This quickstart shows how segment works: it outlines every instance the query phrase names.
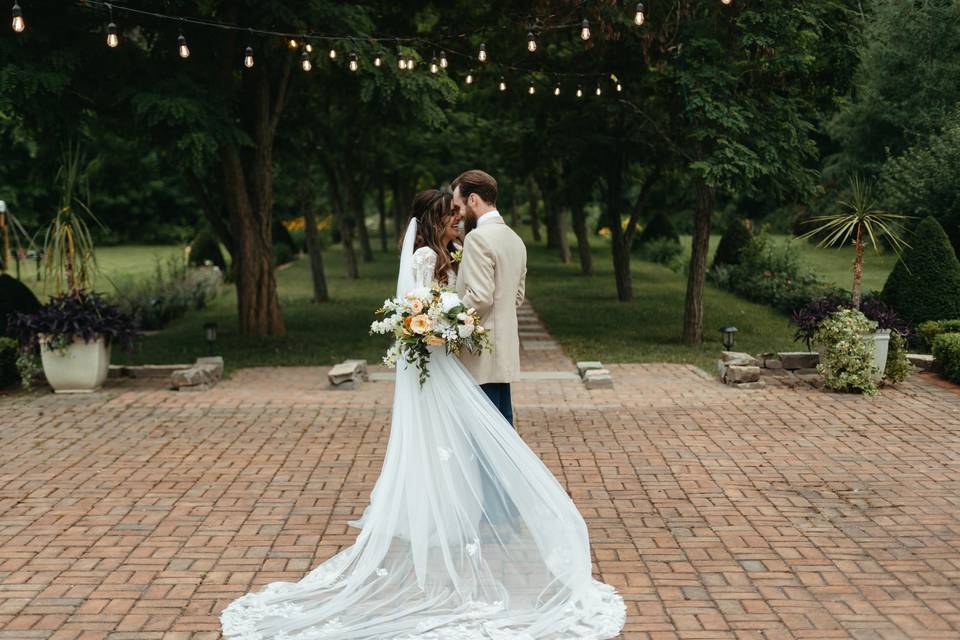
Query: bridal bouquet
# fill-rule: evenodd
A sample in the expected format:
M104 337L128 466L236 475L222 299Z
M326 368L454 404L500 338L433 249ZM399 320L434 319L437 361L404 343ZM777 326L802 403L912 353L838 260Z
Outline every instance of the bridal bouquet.
M459 354L464 348L472 353L477 354L490 349L490 335L479 322L479 318L474 309L467 309L457 294L434 283L433 287L422 287L412 290L402 298L387 299L377 313L384 318L371 323L370 334L392 334L396 339L383 358L384 365L393 369L401 358L418 367L421 387L429 375L427 367L430 357L429 347L444 346L447 353Z

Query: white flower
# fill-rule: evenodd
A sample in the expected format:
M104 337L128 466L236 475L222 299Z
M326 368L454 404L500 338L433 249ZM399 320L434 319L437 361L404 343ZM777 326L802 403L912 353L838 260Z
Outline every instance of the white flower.
M431 297L431 293L429 287L419 287L412 290L406 294L406 298L409 300L417 299L426 304L429 304Z
M461 338L468 338L474 333L475 327L469 324L458 325L458 333Z
M486 331L484 327L480 325L477 325L475 329L476 329L476 333L481 334L485 333L485 331Z
M440 300L441 306L443 310L443 313L448 313L453 309L461 304L461 300L457 294L453 292L446 291L441 293Z
M457 315L457 320L462 323L467 321L466 320L470 317L467 313L462 312Z

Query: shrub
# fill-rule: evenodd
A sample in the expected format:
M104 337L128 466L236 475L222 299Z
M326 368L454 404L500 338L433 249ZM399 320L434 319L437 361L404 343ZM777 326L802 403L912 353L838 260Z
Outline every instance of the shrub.
M905 250L887 280L883 290L883 297L910 326L916 326L925 321L960 318L960 264L946 234L940 224L932 217L927 217L918 225L908 241L912 247Z
M280 265L288 263L292 261L294 257L294 253L290 245L283 243L274 243L273 247L274 265Z
M638 250L644 245L655 240L671 240L679 244L680 238L678 233L670 218L665 214L658 212L649 222L637 237L633 249Z
M38 299L27 286L15 278L7 274L1 274L0 279L0 336L11 335L7 327L9 319L17 313L23 313L27 314L36 312L41 305Z
M800 258L798 249L793 244L774 242L763 236L756 236L739 253L740 263L733 265L722 265L710 272L710 279L715 285L733 292L747 299L770 305L785 313L791 314L812 300L822 297L831 290L818 276L809 271Z
M220 268L222 272L226 270L226 262L218 240L213 234L205 230L198 233L190 246L189 259L189 264L195 266L203 266L209 263Z
M884 375L884 379L891 384L896 384L905 380L909 377L911 368L910 362L907 357L906 342L905 338L898 330L891 331L888 353Z
M869 395L876 395L877 387L873 380L873 355L863 339L863 334L876 331L876 323L866 318L861 312L851 309L842 309L835 312L822 322L814 337L815 342L825 347L817 370L824 376L826 386L836 391L859 392Z
M734 265L739 263L741 253L750 243L752 239L752 233L745 220L737 218L728 225L721 238L716 251L712 265L713 269L726 265Z
M943 376L952 382L960 384L960 333L944 333L937 336L933 342L933 354L935 358L940 364Z
M932 320L921 323L916 330L918 346L926 352L930 352L934 339L939 335L943 333L960 333L960 319L954 320L942 320L936 321Z
M637 254L641 259L674 268L683 261L683 257L685 253L682 246L679 242L665 238L659 238L643 244Z
M139 335L133 318L122 312L118 306L110 303L100 294L82 291L63 294L53 297L33 314L17 314L11 322L11 328L16 332L22 347L26 349L31 347L39 334L49 334L54 338L48 343L49 349L58 349L73 342L77 337L89 343L102 335L116 348L132 351Z
M140 328L144 330L160 329L192 309L202 309L219 294L223 279L222 272L216 267L187 268L182 258L172 258L165 263L157 262L154 275L150 278L119 280L114 282L118 304L123 312L134 318Z
M19 353L19 346L16 340L8 337L0 337L0 388L5 388L11 386L19 382L20 378L17 366L17 360Z
M793 339L798 342L805 342L809 351L814 337L822 322L838 310L845 308L852 308L852 302L850 292L844 291L835 291L829 295L813 300L794 312L791 321L798 326ZM861 308L862 313L870 320L876 322L879 328L893 332L905 337L909 335L909 327L901 320L897 314L879 299L871 297L863 302Z

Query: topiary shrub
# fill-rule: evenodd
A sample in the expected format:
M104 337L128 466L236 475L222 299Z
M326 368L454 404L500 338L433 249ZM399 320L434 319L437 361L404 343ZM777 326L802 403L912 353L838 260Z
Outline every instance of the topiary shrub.
M933 342L933 354L935 358L940 364L942 375L952 382L960 384L960 333L945 333L937 336Z
M916 330L918 346L927 352L930 352L934 339L939 335L945 333L960 333L960 319L954 320L932 320L921 323Z
M20 378L17 366L17 360L19 353L19 345L17 341L8 337L0 337L0 389L12 386L19 382Z
M905 250L887 280L881 295L897 312L906 321L913 327L925 321L960 318L960 264L947 236L940 224L932 217L926 217L916 228L908 240L911 246Z
M192 266L202 266L206 265L208 261L222 270L220 271L226 271L226 262L218 240L211 232L205 230L198 233L190 246L189 263Z
M739 264L742 251L751 244L752 233L745 220L739 218L732 221L725 230L718 245L712 265L713 269L726 265L732 265Z
M666 214L657 213L649 222L634 242L634 249L637 250L645 244L652 241L664 239L679 243L680 239L678 232L670 219Z
M30 314L36 312L41 306L40 302L30 289L20 281L7 274L1 274L0 279L0 336L13 335L8 328L8 320L17 313Z

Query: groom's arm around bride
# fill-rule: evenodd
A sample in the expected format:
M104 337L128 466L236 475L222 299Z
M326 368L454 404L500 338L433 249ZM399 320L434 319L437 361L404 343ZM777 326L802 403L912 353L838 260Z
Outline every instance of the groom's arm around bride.
M512 405L510 397L510 383L519 378L520 366L518 325L516 309L524 300L527 255L523 241L505 222L496 208L497 183L490 175L478 170L470 170L452 181L454 206L464 218L466 233L457 281L458 292L466 306L475 308L483 324L491 333L493 350L477 355L466 353L461 356L463 363L508 421L512 423Z

